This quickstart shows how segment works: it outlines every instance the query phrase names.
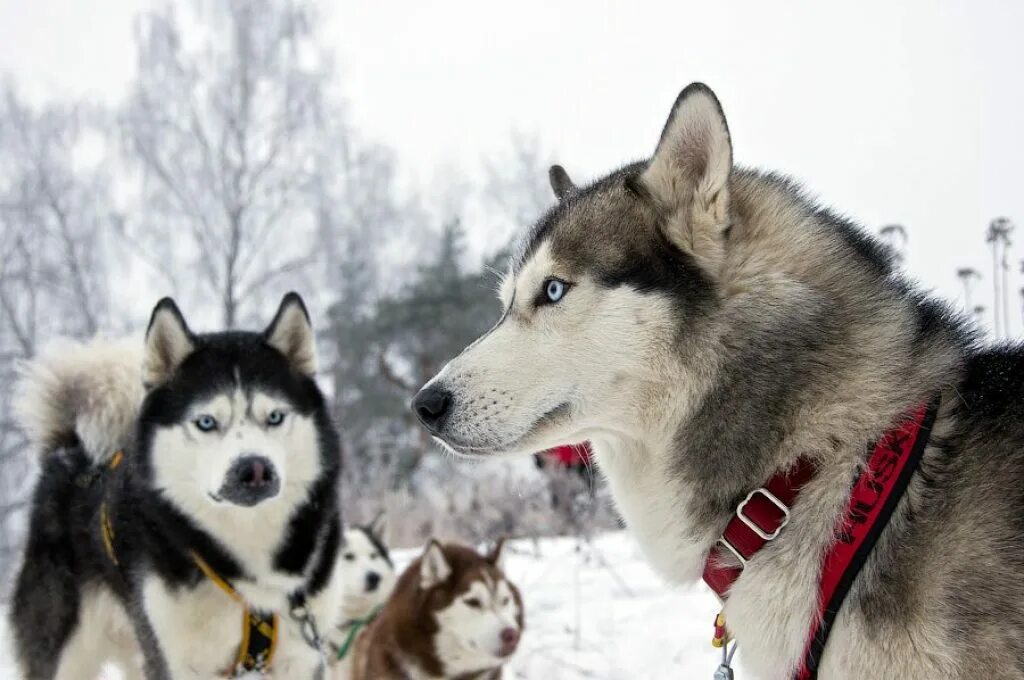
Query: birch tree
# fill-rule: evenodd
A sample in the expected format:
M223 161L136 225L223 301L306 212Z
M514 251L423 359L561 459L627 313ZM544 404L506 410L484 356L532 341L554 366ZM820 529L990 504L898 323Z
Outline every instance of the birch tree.
M314 15L307 3L284 0L215 0L177 6L183 16L170 9L142 15L137 24L138 72L120 119L128 160L141 171L138 212L125 226L125 237L175 291L190 289L204 300L215 299L224 327L234 327L261 296L304 281L317 257L313 241L317 217L308 200L318 166L320 120L332 113L323 106L330 61L316 42Z

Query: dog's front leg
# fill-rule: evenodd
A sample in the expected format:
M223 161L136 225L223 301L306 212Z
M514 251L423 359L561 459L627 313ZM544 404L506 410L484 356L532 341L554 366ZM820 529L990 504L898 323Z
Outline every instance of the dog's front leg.
M145 617L151 626L147 641L139 640L147 653L146 680L210 680L223 677L224 670L232 668L242 639L243 610L213 583L205 581L193 587L170 587L157 577L151 577L145 581L142 588ZM162 676L156 665L161 656L165 662L166 674Z

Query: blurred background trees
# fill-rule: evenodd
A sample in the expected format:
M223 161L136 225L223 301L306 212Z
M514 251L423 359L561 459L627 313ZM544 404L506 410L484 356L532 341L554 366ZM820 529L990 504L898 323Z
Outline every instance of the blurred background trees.
M0 422L0 574L11 572L3 566L16 555L23 530L24 512L32 491L34 461L13 421L12 393L18 362L33 357L45 341L58 336L89 337L108 324L107 299L108 240L112 226L111 177L98 161L96 116L81 105L63 105L34 109L21 100L13 83L0 88L0 298Z
M217 2L176 5L138 17L136 33L137 76L119 116L127 168L140 176L138 204L146 206L126 222L126 236L175 290L218 303L220 325L235 328L252 300L265 292L301 285L316 258L309 246L317 225L309 197L323 186L316 174L327 171L320 158L330 117L339 113L327 99L326 60L315 40L313 12L300 3L253 0L245 2Z
M142 333L151 304L163 294L174 294L197 328L248 327L263 323L286 289L299 289L309 304L320 339L321 375L344 439L343 503L350 518L363 521L386 508L396 543L415 544L431 533L473 541L498 535L583 534L616 523L604 491L593 477L521 460L475 464L443 456L413 420L406 404L419 385L499 317L495 293L512 240L552 203L546 169L555 159L534 134L511 133L502 151L471 168L441 168L425 182L402 182L400 160L388 146L363 134L350 114L359 104L345 99L343 74L317 29L323 22L311 0L180 0L138 15L135 26L135 74L121 102L107 109L78 101L30 105L11 81L0 86L0 436L0 573L9 573L21 541L36 462L12 420L11 398L17 367L53 338ZM992 247L992 274L967 266L958 272L967 313L992 313L997 336L1005 336L1018 319L1007 275L1012 264L1012 222L1002 218L972 226ZM914 225L887 224L879 234L904 262L914 243Z
M412 394L449 358L496 321L500 309L495 294L512 238L550 204L545 170L550 161L535 138L512 134L506 153L483 162L472 181L454 170L443 172L427 190L398 186L396 157L388 147L362 137L349 120L330 55L320 42L313 3L297 0L186 0L138 15L136 26L136 75L121 105L109 111L80 102L34 107L20 99L14 82L4 85L0 98L0 394L0 569L5 574L20 547L37 462L11 418L12 389L19 365L53 338L142 333L147 317L136 314L164 294L174 294L199 329L258 325L285 290L300 289L310 307L320 339L321 377L343 436L343 499L350 518L364 520L387 508L395 542L409 544L435 533L476 541L502 534L535 535L579 530L577 521L550 515L548 484L567 485L524 461L477 465L452 462L414 423L407 405ZM471 204L494 220L493 241L482 253L469 251L464 220ZM574 474L572 492L590 506L589 482ZM614 521L608 509L579 515L609 525Z

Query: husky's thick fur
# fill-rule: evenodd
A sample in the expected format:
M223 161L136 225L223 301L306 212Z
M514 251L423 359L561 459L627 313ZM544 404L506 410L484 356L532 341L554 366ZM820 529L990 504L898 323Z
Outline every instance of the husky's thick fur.
M362 633L387 601L395 585L396 573L385 539L386 523L382 512L367 525L356 524L346 527L343 532L343 546L337 561L336 576L340 584L340 615L336 626L326 634L333 668L331 675L336 680L345 680L349 675L355 637Z
M339 625L368 617L387 600L394 586L396 578L395 568L385 541L385 523L383 513L367 525L357 524L347 526L344 531L343 548L339 554L337 566L341 588Z
M810 201L794 183L780 176L734 167L730 135L717 98L698 83L680 93L652 158L625 167L585 187L575 187L560 167L550 173L559 202L531 230L501 289L504 315L493 329L450 362L414 400L414 408L430 431L460 455L524 453L589 438L621 512L654 567L675 582L693 582L740 500L801 457L813 458L819 472L798 498L788 527L750 562L733 588L725 608L726 621L743 649L744 664L762 678L787 678L800 661L816 605L821 559L870 444L911 410L938 393L942 403L923 462L846 599L824 652L819 678L1024 678L1024 352L1018 347L979 348L962 321L945 304L923 296L898 275L885 249L854 225Z
M339 461L338 440L313 377L315 366L312 328L300 298L290 294L265 332L192 333L172 300L164 300L155 308L142 353L100 343L60 346L27 369L20 390L20 419L43 458L41 477L34 498L25 559L14 593L10 616L21 670L28 680L94 679L105 662L117 662L129 678L176 680L214 677L232 669L242 637L242 607L203 573L199 560L229 582L252 608L281 615L272 677L309 679L323 677L321 653L307 643L290 615L289 597L305 592L308 606L321 625L330 625L336 616L337 580L332 578L340 535L336 483Z
M504 543L500 542L485 556L465 546L430 541L422 555L411 563L401 575L385 607L356 642L350 674L352 680L499 680L503 666L517 649L524 625L523 605L518 589L505 575L501 567Z

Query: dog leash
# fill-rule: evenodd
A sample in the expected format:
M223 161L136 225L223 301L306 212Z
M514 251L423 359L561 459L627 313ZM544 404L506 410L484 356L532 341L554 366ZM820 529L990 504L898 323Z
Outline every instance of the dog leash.
M818 614L812 622L802 659L793 680L814 680L833 624L847 594L896 508L917 468L928 442L941 399L936 396L928 402L916 408L895 427L884 434L872 448L864 468L853 483L846 510L835 531L835 540L824 556L818 586ZM776 538L789 522L791 510L801 490L814 476L816 469L810 461L802 458L793 468L777 474L762 487L754 490L740 503L722 536L709 553L703 575L705 581L724 603L733 584L740 576L746 564L763 548ZM734 677L731 665L736 643L729 652L730 639L723 612L716 617L712 645L723 649L723 662L715 673L714 680L730 680ZM730 566L730 555L739 566Z
M289 595L290 616L299 626L302 637L309 646L319 653L323 662L323 640L314 616L307 606L307 597L304 589L300 589Z

